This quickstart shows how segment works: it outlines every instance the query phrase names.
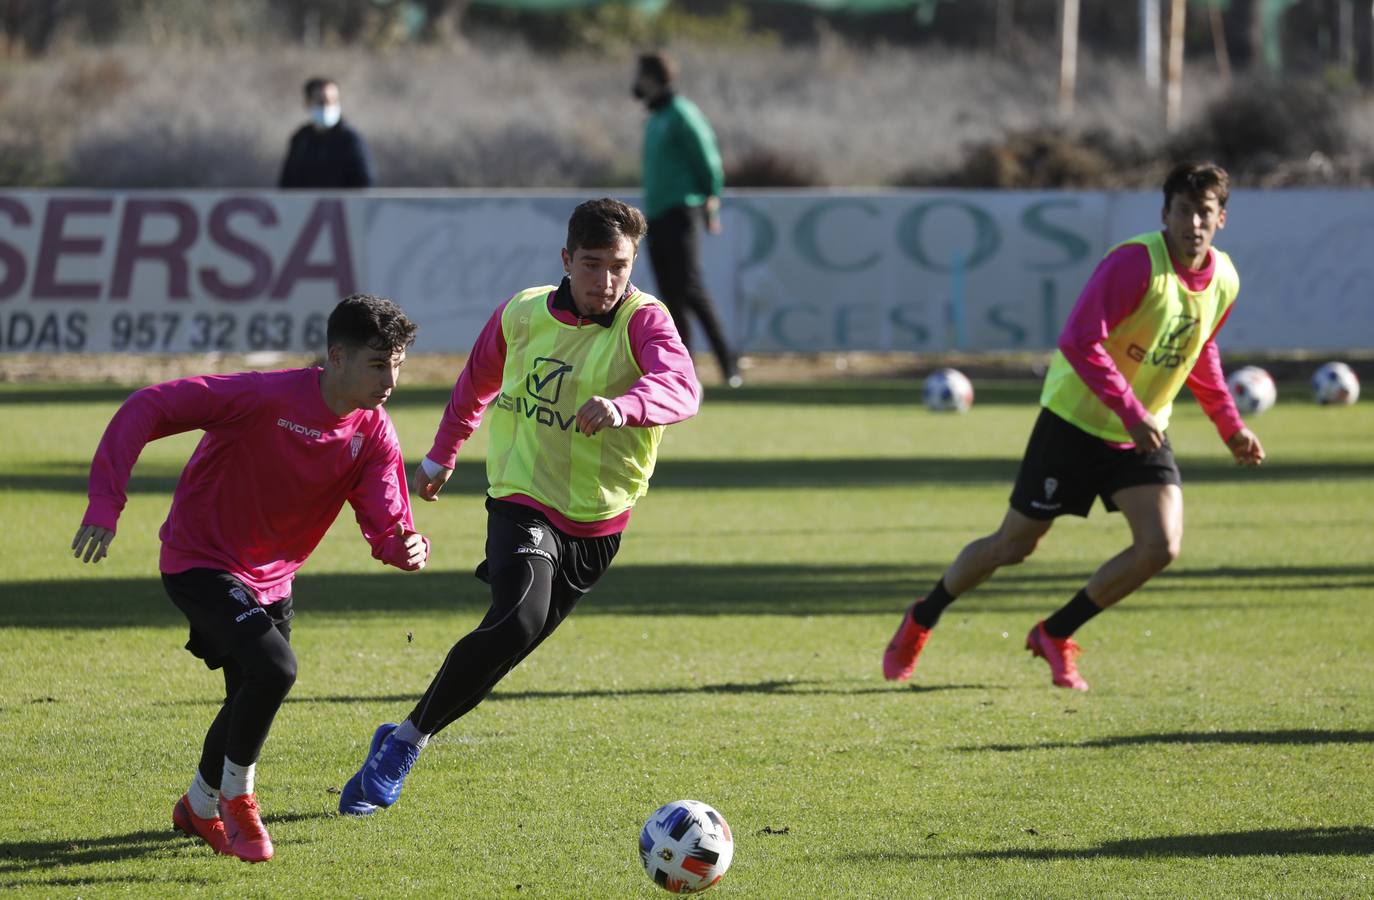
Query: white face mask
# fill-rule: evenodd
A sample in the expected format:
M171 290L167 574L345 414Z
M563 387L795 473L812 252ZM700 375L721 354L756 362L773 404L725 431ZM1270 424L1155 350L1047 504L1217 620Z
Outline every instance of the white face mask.
M331 128L338 123L341 117L341 106L337 104L332 105L314 106L310 107L310 118L315 125L321 128Z

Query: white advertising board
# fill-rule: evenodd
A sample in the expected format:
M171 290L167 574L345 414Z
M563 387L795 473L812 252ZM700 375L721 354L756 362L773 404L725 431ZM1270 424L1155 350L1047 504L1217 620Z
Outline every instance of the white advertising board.
M465 352L496 305L523 287L558 281L567 216L586 194L333 192L67 191L0 193L0 352L173 352L320 349L325 316L340 297L359 290L397 299L421 326L416 351ZM1048 350L1098 259L1118 240L1159 227L1159 193L939 191L882 192L736 191L725 198L723 234L701 239L706 279L728 334L744 352L879 350ZM1366 348L1374 339L1374 191L1236 191L1217 245L1231 254L1241 273L1242 293L1221 340L1224 349L1265 350ZM641 254L634 281L647 291L657 291L646 254Z

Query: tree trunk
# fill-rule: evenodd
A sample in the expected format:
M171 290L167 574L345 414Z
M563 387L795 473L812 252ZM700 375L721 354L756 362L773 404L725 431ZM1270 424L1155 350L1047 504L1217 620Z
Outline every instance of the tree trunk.
M1219 75L1225 90L1230 91L1232 79L1232 72L1229 53L1221 9L1213 5L1208 9L1210 28Z
M1014 0L996 0L995 17L994 42L998 53L1004 54L1010 51L1013 31L1014 31Z
M1165 120L1166 130L1172 132L1179 126L1181 119L1183 65L1184 58L1183 43L1185 30L1186 0L1172 0L1169 22L1169 33Z
M1058 110L1059 116L1065 120L1071 118L1074 111L1078 42L1079 0L1062 0L1060 8L1061 42L1061 59Z
M1374 0L1352 0L1354 5L1352 27L1352 39L1355 50L1356 77L1366 86L1374 86Z
M1240 19L1246 50L1245 57L1247 68L1253 72L1262 70L1264 63L1264 10L1265 0L1241 0L1235 4L1235 13Z
M1138 12L1140 33L1139 52L1140 62L1148 90L1152 97L1157 97L1160 87L1161 66L1160 49L1160 11L1159 0L1139 0Z

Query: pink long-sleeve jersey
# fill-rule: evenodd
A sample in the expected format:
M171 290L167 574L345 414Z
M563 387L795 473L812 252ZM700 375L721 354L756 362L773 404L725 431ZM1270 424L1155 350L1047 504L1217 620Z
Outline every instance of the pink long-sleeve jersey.
M125 488L134 465L147 442L198 428L206 432L178 479L168 517L161 529L160 571L170 574L203 567L229 572L253 589L264 604L290 595L293 576L324 536L346 501L353 506L359 525L376 558L392 563L397 523L414 530L400 446L388 415L382 409L361 409L339 417L326 405L320 388L321 368L305 369L191 377L147 387L132 394L112 418L97 449L90 472L89 503L82 523L113 530L126 501Z
M1130 242L1112 251L1101 261L1081 293L1057 344L1074 370L1092 392L1130 428L1142 421L1147 411L1102 345L1111 330L1136 310L1148 289L1152 267L1147 247ZM1206 342L1186 382L1224 441L1245 427L1227 388L1215 339L1230 313L1229 308ZM1190 291L1201 291L1211 282L1215 268L1215 255L1209 252L1207 265L1201 270L1187 269L1171 258L1176 273Z
M695 415L699 408L701 390L689 352L683 344L669 314L659 304L646 304L636 311L627 328L633 356L643 374L624 395L611 399L624 418L624 428L674 424ZM500 391L507 351L500 319L507 303L502 303L492 314L477 339L445 409L428 460L446 468L454 468L459 449L480 424L484 410ZM528 496L516 494L502 499L539 509L560 530L577 537L601 536L624 531L631 511L605 521L590 523L576 522ZM589 328L603 327L550 305L550 312L562 322Z

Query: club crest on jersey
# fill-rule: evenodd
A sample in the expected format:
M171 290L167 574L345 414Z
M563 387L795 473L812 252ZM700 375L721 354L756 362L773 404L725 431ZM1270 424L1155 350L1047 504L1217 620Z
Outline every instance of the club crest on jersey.
M1044 480L1044 495L1047 500L1051 500L1057 488L1059 483L1057 479L1051 477Z
M351 438L350 445L351 458L356 459L358 456L364 440L363 435L355 433Z

